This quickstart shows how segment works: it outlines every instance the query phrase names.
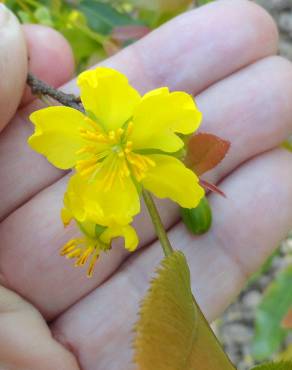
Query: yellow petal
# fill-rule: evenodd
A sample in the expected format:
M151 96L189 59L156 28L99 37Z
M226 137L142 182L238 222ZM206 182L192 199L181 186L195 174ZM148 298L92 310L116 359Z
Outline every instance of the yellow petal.
M140 202L139 195L137 189L132 180L131 177L128 177L123 180L123 184L117 179L112 185L110 189L105 189L103 182L96 181L91 184L91 190L92 198L96 199L99 204L103 210L105 217L105 224L108 225L112 223L116 223L121 225L125 225L131 223L134 216L140 212Z
M134 110L141 98L139 94L134 88L130 86L125 75L113 69L104 67L97 67L96 69L83 72L79 76L77 82L81 92L81 99L84 106L89 115L93 116L100 125L107 131L114 130L120 127L132 117Z
M169 198L184 208L193 208L197 206L204 195L204 191L198 182L198 177L190 170L186 168L182 162L175 158L168 155L148 155L156 163L156 167L151 167L147 173L146 177L142 181L142 185L148 190L160 198Z
M31 148L45 156L55 166L62 169L68 169L74 167L78 158L77 151L81 149L85 144L80 135L80 128L87 128L86 117L80 111L67 107L59 106L57 107L50 107L39 110L30 115L30 119L35 126L35 133L29 138L28 142Z
M81 224L87 221L91 221L99 225L104 219L104 215L103 211L98 203L94 197L94 193L90 191L91 189L90 184L79 175L75 173L70 179L68 183L67 190L64 197L64 206L67 214L71 214L73 218L74 218Z
M133 122L133 130L130 138L133 143L133 149L157 149L169 152L175 152L181 149L185 143L175 133L186 134L191 134L198 128L201 122L202 116L193 99L190 95L184 92L172 92L171 94L167 88L161 88L152 91L144 96L134 113Z
M105 191L104 186L101 182L97 181L87 182L78 174L74 174L69 181L66 197L64 200L65 206L69 208L74 217L80 222L88 220L100 225L107 226L113 223L115 224L126 225L131 222L133 218L140 210L140 202L137 190L130 177L124 180L123 186L116 180L110 190ZM65 199L68 201L65 203Z
M125 241L125 248L129 250L130 251L134 251L137 247L139 239L135 230L132 226L128 225L124 226L120 226L116 225L118 226L112 226L108 228L100 235L100 239L106 244L110 244L112 239L119 237L123 237Z
M68 226L72 219L72 214L68 208L63 208L61 211L61 218L64 226Z

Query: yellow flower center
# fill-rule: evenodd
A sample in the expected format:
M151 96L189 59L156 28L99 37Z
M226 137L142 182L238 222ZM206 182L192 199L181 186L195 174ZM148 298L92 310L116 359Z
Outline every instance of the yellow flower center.
M129 122L125 124L125 128L119 128L106 133L92 120L87 117L87 122L91 125L92 129L88 129L82 128L79 133L88 144L78 151L78 154L85 154L89 155L86 159L78 161L76 167L77 171L84 176L88 176L92 178L102 173L102 177L105 190L109 190L117 179L123 185L125 179L132 175L139 183L145 177L149 168L155 166L155 162L150 158L145 155L133 152L133 142L129 139L133 128L133 123Z

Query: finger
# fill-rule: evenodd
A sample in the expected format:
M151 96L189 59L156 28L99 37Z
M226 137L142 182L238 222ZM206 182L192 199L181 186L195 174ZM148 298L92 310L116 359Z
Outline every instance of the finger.
M63 310L94 288L113 272L126 256L126 252L121 248L114 248L114 252L101 259L94 278L89 281L84 278L84 271L73 270L72 264L58 255L58 250L69 239L77 235L74 227L64 230L59 219L59 215L67 179L63 180L40 193L27 204L16 211L0 226L0 230L5 247L0 250L0 268L12 287L37 305L44 314L51 317ZM232 144L232 148L226 160L217 168L209 173L208 180L217 181L245 161L280 144L292 131L292 108L289 102L292 98L292 68L290 63L279 57L271 57L262 60L240 71L210 88L198 97L198 102L206 118L204 131L214 131L221 136L230 140ZM147 245L156 237L152 226L144 212L134 222L141 240L141 245ZM176 206L169 202L161 202L162 215L167 229L179 219ZM36 279L40 264L52 275L50 279ZM27 258L12 260L15 253L31 256ZM47 286L53 282L56 287L52 292ZM74 280L75 290L69 289ZM49 295L43 295L43 291L50 291ZM11 233L12 226L16 230ZM22 241L21 247L18 240Z
M290 103L292 96L292 88L289 83L292 79L292 64L287 60L277 56L272 56L255 63L212 86L197 97L199 107L203 113L203 123L201 131L214 133L231 142L231 148L223 162L203 177L214 183L221 179L236 167L250 158L279 145L283 141L292 134L292 107Z
M240 0L225 0L180 16L134 45L126 49L111 59L103 63L125 72L137 88L142 91L166 84L172 89L185 89L196 94L206 87L254 61L275 53L277 49L277 34L275 26L269 15L257 6L249 2ZM50 184L64 173L53 168L37 154L29 150L25 143L31 132L30 124L24 124L23 119L32 110L37 108L34 104L27 109L22 111L9 127L0 139L0 151L5 144L11 148L17 148L17 157L14 151L5 149L5 162L0 154L0 177L6 180L0 184L0 193L10 193L10 184L14 184L14 195L6 198L6 203L1 205L0 219L24 202L45 186ZM66 87L67 91L76 92L75 81ZM24 168L27 174L30 181L23 181ZM19 166L19 157L23 158ZM9 170L14 167L14 171Z
M74 68L74 60L71 48L69 44L61 34L54 30L48 27L39 25L24 25L23 28L28 47L29 59L28 70L42 80L54 87L58 87L65 83L73 76ZM33 98L29 87L26 87L25 94L22 99L22 105L29 103Z
M29 160L31 153L25 138L31 133L30 127L24 123L20 116L16 116L12 124L10 124L2 134L0 138L0 175L1 179L0 190L0 195L2 202L0 212L0 220L7 214L11 212L14 207L30 197L41 187L48 185L48 177L51 182L59 178L59 171L53 167L49 167L44 159L39 156L36 162ZM43 80L56 87L58 87L72 76L74 64L71 48L66 40L57 32L48 27L36 25L26 25L24 29L28 45L29 61L29 70ZM33 98L32 97L27 86L22 102L23 105ZM36 174L38 178L38 183L32 182L32 173ZM5 98L12 100L13 96L11 94ZM45 174L42 170L46 168Z
M32 306L10 291L0 286L0 365L1 369L24 369L37 370L41 369L46 370L54 369L67 370L78 370L79 368L75 359L72 354L56 341L53 339L49 329L41 316Z
M224 181L220 186L228 195L227 200L211 195L210 200L214 213L214 225L210 233L201 237L195 237L187 233L184 226L180 224L171 231L170 238L173 245L185 253L191 269L193 289L196 298L210 321L219 315L244 285L248 276L255 271L278 244L291 227L292 208L286 206L292 202L291 172L292 158L291 153L275 150L247 163ZM52 326L55 336L77 353L81 365L84 370L105 370L132 369L131 364L132 355L131 346L133 324L137 320L136 313L139 307L139 302L146 291L151 276L162 257L162 252L157 242L132 258L115 275L96 290L65 313ZM106 346L103 344L106 337Z
M14 114L19 104L25 84L27 69L27 54L25 41L23 33L18 21L14 15L8 10L5 5L0 4L0 30L1 34L0 53L0 79L1 83L0 94L0 132Z

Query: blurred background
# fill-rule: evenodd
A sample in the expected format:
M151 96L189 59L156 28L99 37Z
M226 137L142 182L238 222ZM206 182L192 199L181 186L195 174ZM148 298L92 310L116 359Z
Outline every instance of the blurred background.
M54 28L59 31L67 38L71 45L74 53L76 64L76 73L93 64L116 53L124 47L144 36L149 32L180 13L192 8L204 5L213 0L69 0L65 1L57 0L8 0L3 2L14 11L22 23L34 23L43 24ZM272 358L292 359L292 232L277 248L274 254L250 280L238 298L225 313L225 314L214 323L213 327L231 358L240 370L248 370L253 365ZM258 0L255 1L267 9L277 22L280 32L280 53L292 61L292 0ZM286 145L291 151L292 144L287 141Z

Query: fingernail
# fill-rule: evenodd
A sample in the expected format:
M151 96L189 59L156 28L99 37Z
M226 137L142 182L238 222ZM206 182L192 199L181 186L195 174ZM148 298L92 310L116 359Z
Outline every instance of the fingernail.
M9 18L11 14L10 10L2 3L0 3L0 27L3 27L5 25Z

